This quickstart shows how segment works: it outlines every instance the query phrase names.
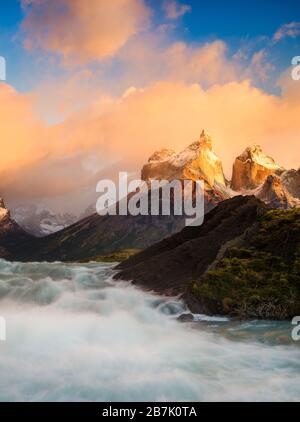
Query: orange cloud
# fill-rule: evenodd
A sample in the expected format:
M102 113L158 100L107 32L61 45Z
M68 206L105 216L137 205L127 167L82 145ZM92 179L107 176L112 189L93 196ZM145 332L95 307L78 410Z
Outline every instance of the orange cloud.
M300 104L289 97L287 93L280 97L269 95L253 87L248 80L217 85L205 90L199 84L189 84L182 82L158 82L142 90L129 89L122 98L115 99L111 98L104 103L96 101L83 112L71 115L64 123L46 128L35 117L31 110L32 98L18 94L6 85L0 85L0 112L3 117L0 127L0 147L2 151L0 165L0 191L11 198L23 196L52 196L70 193L78 194L87 187L93 190L99 177L114 177L119 170L139 173L141 166L153 151L165 147L180 150L198 137L201 129L205 128L212 134L214 141L214 149L223 161L227 176L230 177L233 159L249 144L258 143L281 164L287 167L299 167Z
M103 0L51 0L21 0L26 13L23 28L26 34L25 46L30 49L34 47L39 47L50 52L62 54L65 64L82 64L92 61L97 61L113 55L136 33L146 26L151 12L145 5L143 0L115 0L111 1Z
M45 129L43 125L38 119L34 117L33 106L34 100L33 96L18 94L11 86L4 84L0 84L0 113L1 117L0 130L0 148L1 152L0 157L0 177L3 182L11 179L12 176L25 166L29 166L38 160L47 155L47 145L43 145L43 138L45 133Z
M119 56L124 61L123 77L129 85L145 86L156 81L165 80L182 81L190 83L198 83L205 86L209 86L218 83L222 84L227 82L241 79L243 72L237 61L226 57L227 47L223 41L219 40L198 46L190 46L183 42L174 42L164 46L165 39L160 34L149 38L137 39L122 50Z

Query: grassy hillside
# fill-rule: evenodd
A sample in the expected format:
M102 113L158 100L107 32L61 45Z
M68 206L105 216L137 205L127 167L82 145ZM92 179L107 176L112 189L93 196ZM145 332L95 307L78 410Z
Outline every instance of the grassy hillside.
M273 319L281 319L290 318L300 314L300 208L290 210L274 210L268 211L258 219L258 228L248 244L241 248L230 248L215 269L207 271L199 280L195 280L190 286L190 292L196 299L202 308L214 313L227 314L244 318L251 317Z
M138 253L141 252L141 249L124 249L124 250L113 252L109 254L100 256L96 256L91 258L87 260L83 260L80 262L87 262L91 261L96 262L100 262L113 263L122 262L128 259Z

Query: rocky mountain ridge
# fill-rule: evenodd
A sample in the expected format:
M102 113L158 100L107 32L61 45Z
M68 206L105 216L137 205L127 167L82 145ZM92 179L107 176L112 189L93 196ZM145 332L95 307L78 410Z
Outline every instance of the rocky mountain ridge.
M27 232L32 235L37 237L41 237L46 236L59 231L71 225L77 221L77 217L69 213L56 213L47 207L43 205L38 206L31 204L21 204L14 208L11 213L12 218Z
M146 181L157 179L171 180L178 179L204 180L205 198L207 212L221 201L239 195L254 195L272 207L277 208L291 208L300 206L300 170L286 170L271 157L265 154L259 145L248 146L243 153L234 160L231 182L227 181L224 175L221 159L214 153L212 138L203 130L198 141L194 142L181 152L177 153L173 150L165 149L154 152L142 169L142 179Z
M239 195L254 195L272 208L291 208L300 206L300 190L299 186L300 170L285 170L270 157L266 156L258 145L246 149L234 162L232 182L226 180L220 159L213 150L212 139L206 132L202 131L199 139L191 144L181 152L177 153L172 150L163 149L152 154L147 163L143 167L141 174L142 179L148 182L154 179L159 180L190 179L194 181L203 180L204 184L205 212L208 212L224 201ZM185 224L185 216L112 216L100 216L95 213L81 219L73 224L69 221L70 226L49 235L42 239L34 240L30 236L30 244L23 248L23 253L19 253L20 247L14 246L18 251L17 259L28 260L57 260L68 261L84 259L112 253L124 249L144 249L181 230ZM18 224L13 221L5 207L0 207L0 230L4 231L8 219L9 225L20 228Z

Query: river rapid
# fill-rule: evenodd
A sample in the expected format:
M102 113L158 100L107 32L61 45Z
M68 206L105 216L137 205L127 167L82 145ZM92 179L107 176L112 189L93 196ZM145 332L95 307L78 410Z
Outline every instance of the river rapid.
M142 291L128 283L112 280L113 270L110 264L12 263L0 259L0 316L2 337L5 329L6 341L0 341L0 401L251 401L287 401L300 399L300 343L291 339L291 322L277 322L255 321L239 322L220 317L194 316L195 321L190 323L177 322L177 318L188 311L179 299L161 297Z

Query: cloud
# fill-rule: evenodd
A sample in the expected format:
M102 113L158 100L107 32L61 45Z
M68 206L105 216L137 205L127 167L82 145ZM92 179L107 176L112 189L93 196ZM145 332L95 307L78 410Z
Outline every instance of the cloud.
M192 10L191 6L190 6L186 4L180 4L179 2L175 1L164 1L162 6L164 11L165 11L166 17L167 19L174 20L184 15Z
M1 194L10 199L53 197L72 194L73 201L76 196L82 205L82 194L88 189L95 191L96 182L101 178L115 178L118 171L135 172L139 177L141 167L153 151L164 147L179 150L197 139L203 127L213 135L215 152L222 158L227 177L230 177L232 162L249 144L261 144L265 151L286 167L299 167L298 156L300 130L299 121L300 107L299 102L289 98L288 90L282 97L270 95L252 86L249 81L231 82L212 86L204 90L199 84L171 81L160 81L141 90L133 89L127 90L126 95L116 99L111 98L104 111L101 102L95 102L78 114L74 113L64 122L56 126L46 127L37 120L32 110L33 97L27 97L17 93L6 85L0 86L0 112L3 116L0 126L0 149L6 153L1 155L0 190ZM71 207L72 199L67 202L63 199L61 203L62 208Z
M282 96L271 95L253 86L253 76L265 81L271 68L266 59L266 51L262 49L254 53L247 63L252 66L241 66L241 59L229 56L226 44L220 40L200 45L192 45L170 38L166 31L143 31L134 36L149 19L150 13L142 0L83 0L57 0L46 4L46 0L22 0L26 13L24 24L27 47L38 46L48 51L62 54L65 63L87 65L79 70L71 67L37 87L32 95L22 95L6 84L0 84L0 194L17 203L25 199L56 199L62 209L71 208L76 201L83 208L88 205L81 198L89 192L94 192L97 181L102 178L114 178L118 171L129 171L139 176L141 167L155 149L168 148L180 150L197 139L203 127L213 135L215 152L221 157L228 178L230 178L233 159L250 144L258 143L281 164L287 167L298 167L300 126L299 121L300 105L290 78L280 80ZM57 123L49 126L40 119L41 114L51 115ZM87 67L91 61L113 56L111 59Z
M227 48L225 43L220 40L200 45L195 45L191 46L183 42L175 42L165 45L162 38L158 37L153 39L141 39L135 40L122 50L120 60L123 64L123 76L126 81L127 85L133 85L146 86L156 81L165 80L182 81L192 83L198 83L206 87L217 83L221 84L242 78L242 71L238 62L227 57Z
M274 65L267 59L268 55L266 50L262 49L254 53L251 59L251 74L257 76L259 80L263 81L267 81L270 77L270 75L275 69Z
M0 113L1 117L0 130L0 148L1 152L0 157L0 176L2 181L9 181L13 179L13 175L21 169L32 164L41 159L47 156L47 145L43 145L44 129L43 125L34 114L33 107L34 101L34 97L30 95L23 95L18 93L10 86L2 83L0 86Z
M113 55L134 35L147 25L150 15L150 11L145 5L143 0L115 0L111 1L103 0L51 0L22 0L22 4L26 14L22 27L25 32L25 40L24 44L29 50L38 47L50 52L61 54L65 63L69 65L81 65L93 61L98 61Z
M284 38L288 37L295 38L300 34L300 22L291 22L281 26L276 32L273 37L273 42L278 42Z
M110 101L110 97L120 97L129 88L133 86L142 89L158 81L181 81L189 83L199 83L205 88L217 83L224 83L236 80L241 80L243 76L243 71L236 60L227 57L227 47L224 42L219 40L201 45L190 46L182 42L176 42L170 43L166 35L156 33L156 35L140 37L129 42L110 63L103 63L99 66L80 70L73 69L60 75L48 77L35 88L37 103L36 108L40 116L44 117L48 123L60 122L73 113L80 110L97 101L102 103L103 109Z

